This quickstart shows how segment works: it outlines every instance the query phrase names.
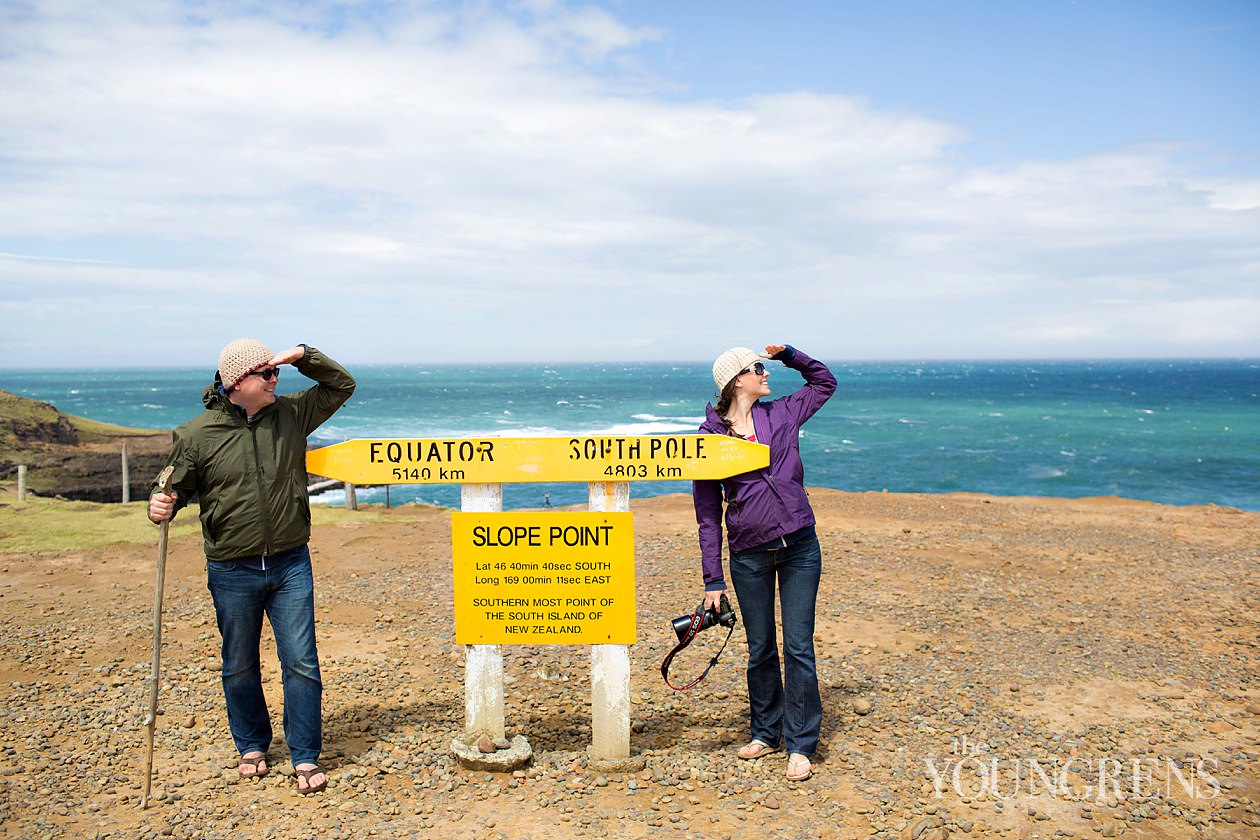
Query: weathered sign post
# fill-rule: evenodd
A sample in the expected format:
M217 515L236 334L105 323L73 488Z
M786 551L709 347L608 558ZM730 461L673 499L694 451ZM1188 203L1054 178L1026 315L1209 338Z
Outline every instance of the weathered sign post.
M452 551L457 641L466 645L465 694L466 732L451 745L461 763L470 768L503 770L521 766L531 757L528 741L522 735L506 740L502 644L591 644L592 740L588 753L593 768L622 772L643 764L630 755L630 667L628 646L636 641L633 528L628 495L630 481L718 479L768 465L768 447L729 436L691 435L433 439L358 439L307 452L307 472L355 484L461 484L461 511L452 514ZM588 512L502 512L502 483L583 481L589 485Z

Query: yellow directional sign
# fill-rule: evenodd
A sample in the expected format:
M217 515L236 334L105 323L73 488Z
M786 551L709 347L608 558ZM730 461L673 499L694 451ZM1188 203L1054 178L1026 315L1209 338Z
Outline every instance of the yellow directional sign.
M306 461L309 473L362 485L401 484L486 484L536 482L573 482L718 479L769 466L769 447L730 436L689 434L684 435L549 437L497 437L450 439L357 439L307 452Z
M461 644L632 644L636 641L633 513L627 512L498 512L488 513L453 512L452 531L456 641Z

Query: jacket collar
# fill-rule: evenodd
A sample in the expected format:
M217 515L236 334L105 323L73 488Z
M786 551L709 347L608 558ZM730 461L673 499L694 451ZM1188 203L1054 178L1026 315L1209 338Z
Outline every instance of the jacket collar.
M226 392L218 375L216 374L214 381L203 390L203 403L208 410L217 411L233 418L238 418L242 424L248 423L248 419L245 410L231 401ZM255 421L274 410L276 403L274 402L259 410L254 416Z

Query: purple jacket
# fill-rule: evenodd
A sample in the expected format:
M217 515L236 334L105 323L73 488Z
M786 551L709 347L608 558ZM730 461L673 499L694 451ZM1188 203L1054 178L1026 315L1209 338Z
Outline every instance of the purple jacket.
M815 524L815 518L803 484L804 470L799 451L799 429L834 393L838 382L825 365L790 346L773 358L802 373L807 383L794 393L768 402L758 401L751 407L756 441L770 445L770 466L720 480L693 481L693 499L699 530L703 577L706 590L726 589L722 563L722 503L725 495L727 532L730 552L746 551ZM710 402L706 410L707 419L699 429L700 433L728 434L727 427Z

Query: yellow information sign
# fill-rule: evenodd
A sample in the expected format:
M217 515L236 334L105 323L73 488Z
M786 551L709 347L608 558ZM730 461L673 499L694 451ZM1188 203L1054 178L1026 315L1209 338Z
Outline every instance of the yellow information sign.
M621 512L453 512L452 521L456 639L459 644L632 644L636 641L633 513Z
M404 484L488 484L534 482L574 482L719 479L769 465L769 447L726 435L678 435L547 437L498 437L451 439L357 439L307 452L306 460L309 473L361 485Z

